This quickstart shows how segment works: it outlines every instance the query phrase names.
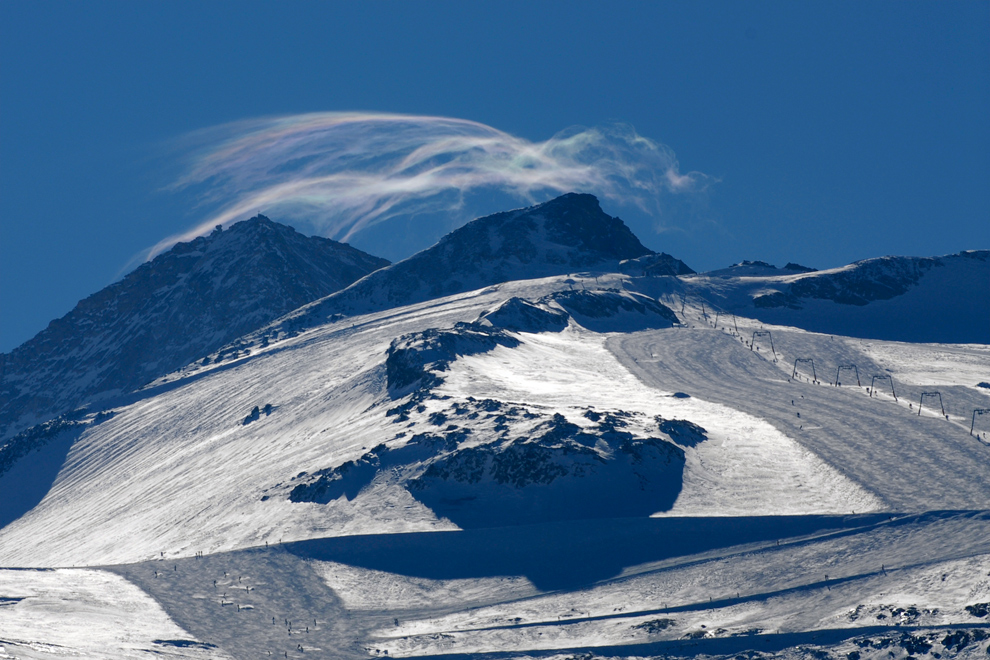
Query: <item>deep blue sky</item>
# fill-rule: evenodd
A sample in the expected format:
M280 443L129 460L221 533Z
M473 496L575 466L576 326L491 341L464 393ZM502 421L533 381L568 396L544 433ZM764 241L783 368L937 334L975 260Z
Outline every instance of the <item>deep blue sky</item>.
M696 170L720 179L703 202L676 211L687 231L640 236L648 246L674 254L701 271L749 258L827 267L882 254L935 255L990 245L990 1L977 2L415 2L50 2L5 0L0 9L0 350L10 350L115 278L136 253L202 219L187 197L160 191L176 173L161 145L190 131L239 119L287 113L354 110L440 115L476 120L531 140L544 140L568 126L623 121L675 150L683 171Z

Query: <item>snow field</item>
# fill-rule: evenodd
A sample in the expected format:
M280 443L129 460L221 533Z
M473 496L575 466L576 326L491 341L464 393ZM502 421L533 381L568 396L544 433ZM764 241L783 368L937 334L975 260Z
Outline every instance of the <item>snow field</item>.
M677 328L659 333L644 332L611 337L606 346L647 385L663 390L681 390L708 401L718 403L764 420L835 470L877 496L888 510L919 511L934 509L985 509L990 501L990 448L969 435L969 424L932 415L919 416L906 397L915 390L896 381L897 403L877 385L878 394L871 399L864 387L828 385L820 370L818 385L803 377L791 379L794 357L809 357L833 374L837 364L860 364L861 375L880 372L880 368L844 338L770 326L778 359L749 348L735 336L705 324L697 308L693 327ZM968 397L985 397L970 387L942 388L944 398L969 405ZM758 321L739 322L740 334L748 340L751 328L760 328ZM887 350L896 351L901 344L886 341Z
M313 560L313 568L340 599L348 610L388 611L392 612L452 609L458 610L474 606L532 596L539 592L529 580L522 576L436 580L359 567L337 562Z
M696 398L675 398L672 391L659 392L636 379L605 347L606 336L573 326L558 334L521 334L523 345L513 349L498 347L489 353L462 357L452 365L439 392L454 397L492 398L504 401L536 404L560 413L579 426L590 423L580 415L589 406L599 411L618 410L641 413L648 427L643 431L657 433L652 417L660 414L666 419L686 419L707 429L709 440L687 449L683 488L672 510L662 515L726 515L797 514L866 511L882 508L882 501L851 482L768 423L747 413ZM679 329L650 331L658 341Z
M897 631L980 624L964 606L990 601L990 531L985 513L890 514L838 528L745 543L720 538L704 553L675 545L663 561L628 560L611 573L576 564L577 550L542 559L566 566L582 583L542 589L535 574L481 568L467 577L437 579L297 555L289 542L357 534L399 538L404 533L457 529L411 497L400 481L384 473L353 499L320 504L292 503L285 498L301 474L339 465L383 442L399 443L404 426L384 413L396 403L385 392L384 359L390 341L401 334L473 320L512 295L535 299L555 289L592 285L590 278L515 283L323 326L229 363L188 368L149 387L142 397L78 438L42 503L0 532L0 565L110 565L132 583L95 570L0 571L0 645L15 657L47 657L68 648L84 657L147 657L141 648L176 657L251 657L270 649L291 655L298 645L338 657L411 656L452 653L520 653L629 649L658 656L689 640L695 654L753 647L770 642L792 646L807 633L843 640L878 629ZM458 358L443 375L444 383L414 421L468 397L497 399L591 426L584 413L626 411L635 434L658 434L653 416L691 421L707 429L709 439L685 450L684 483L671 511L656 512L658 526L723 517L752 522L759 516L987 508L990 496L990 453L953 420L922 416L886 396L868 397L862 387L816 385L790 375L793 359L809 355L826 371L848 362L893 374L900 394L935 382L950 401L986 398L969 383L986 362L982 348L863 342L772 326L777 362L708 324L689 303L686 327L626 334L597 334L573 324L561 333L519 334L522 346ZM533 531L496 530L506 551L538 556L545 547L513 547ZM244 425L251 408L268 403L273 412ZM216 643L216 648L154 644L155 640ZM758 321L736 319L743 337L762 327ZM119 624L107 654L92 653ZM304 621L318 620L308 631L278 621ZM588 532L608 534L609 525L595 523Z
M367 529L431 529L438 521L425 508L403 509L416 501L367 500L367 517L347 506L293 505L272 488L304 471L313 471L357 456L394 433L380 403L385 352L393 336L405 330L385 324L385 328L371 330L329 327L231 365L206 371L123 409L112 419L87 431L73 448L47 496L29 513L0 532L0 565L51 565L124 563L161 556L187 556L292 539ZM253 406L274 405L272 414L243 425ZM445 321L431 314L429 322Z
M83 569L61 569L45 571L0 569L0 658L39 659L72 657L99 660L122 660L148 657L149 652L165 658L182 658L201 660L231 658L225 652L202 644L175 623L149 595L123 578L104 571Z
M390 341L401 334L473 320L511 295L538 297L561 286L559 277L486 289L326 325L228 363L190 366L147 387L141 400L120 408L112 419L87 429L72 448L47 494L35 508L0 531L0 566L63 566L126 563L166 556L172 558L321 536L456 528L412 498L404 488L378 483L354 501L339 500L326 504L294 504L286 499L294 477L352 460L402 430L384 415L393 404L384 391L384 362ZM272 403L273 411L248 424L242 423L254 407Z
M480 653L494 648L521 653L538 650L595 648L691 639L710 640L738 636L793 634L801 632L846 630L847 638L859 634L858 629L878 627L909 630L981 623L964 606L990 601L990 521L985 514L944 514L892 520L854 532L826 533L811 539L784 539L780 545L727 549L716 557L684 556L658 567L631 567L627 576L575 591L551 593L488 607L469 609L443 617L402 623L398 628L387 626L377 631L399 657L451 653ZM750 648L760 649L762 641L753 637Z

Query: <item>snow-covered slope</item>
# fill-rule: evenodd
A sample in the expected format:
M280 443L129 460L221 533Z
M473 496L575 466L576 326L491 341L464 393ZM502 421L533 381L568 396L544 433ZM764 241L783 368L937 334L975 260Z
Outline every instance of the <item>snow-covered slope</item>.
M743 263L726 277L647 273L652 264L680 268L662 255L640 255L621 224L578 195L549 204L478 221L424 253L371 276L147 385L103 413L76 413L31 429L0 450L0 494L0 523L0 566L86 567L63 573L69 594L46 572L0 570L0 640L18 657L88 654L103 638L79 630L117 616L112 602L143 614L108 643L108 657L174 653L195 657L431 657L454 654L464 658L681 656L826 658L985 657L989 640L990 414L969 428L974 409L990 407L988 347L854 339L712 312L711 302L816 273ZM607 222L615 241L604 240L598 221ZM958 274L955 261L929 270ZM153 608L132 586L158 601Z
M259 216L186 243L181 243L125 276L122 280L81 301L69 314L53 322L34 338L0 358L0 440L11 433L96 399L128 392L209 353L240 336L300 306L346 286L389 262L332 240L302 235L288 227Z
M843 267L819 271L801 272L802 267L790 264L782 270L761 262L746 262L730 268L685 277L683 292L706 300L724 310L775 324L795 326L818 332L866 338L918 342L990 343L990 250L975 250L939 257L884 257L864 260Z
M990 450L969 436L961 415L941 421L857 388L816 385L789 379L789 364L769 362L730 334L692 320L690 307L681 319L690 326L613 335L615 355L605 349L606 336L583 327L574 315L564 331L528 334L475 322L511 298L549 301L576 286L570 277L514 283L325 325L237 360L178 373L146 390L145 397L81 432L44 500L0 532L0 563L36 565L101 564L233 549L275 541L341 534L417 531L594 516L676 514L836 513L886 508L901 511L985 507L990 500ZM776 337L782 355L812 355L830 361L822 336L800 332ZM836 353L838 359L867 365L869 358L850 343ZM597 296L623 288L624 277L612 276ZM610 499L610 490L632 482L638 490ZM943 385L948 405L960 405ZM896 355L897 344L882 345ZM594 286L592 277L576 284Z

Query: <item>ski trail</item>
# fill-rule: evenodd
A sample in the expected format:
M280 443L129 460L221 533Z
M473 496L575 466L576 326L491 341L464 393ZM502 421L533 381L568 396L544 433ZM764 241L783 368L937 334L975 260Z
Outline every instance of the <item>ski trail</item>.
M861 388L833 387L789 380L785 373L729 335L706 328L682 328L656 332L646 332L610 338L606 345L619 360L646 384L665 391L683 391L699 398L726 405L764 419L851 479L880 496L892 510L915 511L938 509L984 509L990 505L990 449L973 439L959 426L935 417L921 417L885 398L869 398Z

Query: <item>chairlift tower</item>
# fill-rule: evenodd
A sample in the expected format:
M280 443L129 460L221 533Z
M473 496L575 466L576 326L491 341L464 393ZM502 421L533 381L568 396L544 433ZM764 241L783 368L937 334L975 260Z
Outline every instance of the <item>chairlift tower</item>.
M755 348L755 341L757 337L767 337L771 344L771 349L775 359L776 359L776 355L771 332L768 330L758 330L753 332L751 347L752 352Z
M875 384L878 379L882 381L886 380L889 382L892 394L895 400L898 401L895 390L894 389L892 377L889 375L882 375L878 374L873 376L871 383L870 392L870 397L872 398L875 391Z
M806 364L810 364L812 369L813 375L813 382L817 383L817 376L815 368L813 359L809 358L797 358L794 362L794 367L792 373L792 378L795 378L798 374L797 369L798 363Z
M840 372L843 370L855 370L857 381L857 385L861 387L861 384L857 366L853 364L849 365L839 365L837 369L836 380L835 379L836 386L840 386Z
M918 415L921 415L922 408L925 397L933 397L937 396L940 404L940 408L943 416L945 416L944 405L943 407L942 398L939 391L933 391L931 392L922 392L921 397L919 404L919 408Z
M973 413L970 433L971 437L975 428L975 420L977 416L981 416L986 414L990 414L990 409L975 409Z

